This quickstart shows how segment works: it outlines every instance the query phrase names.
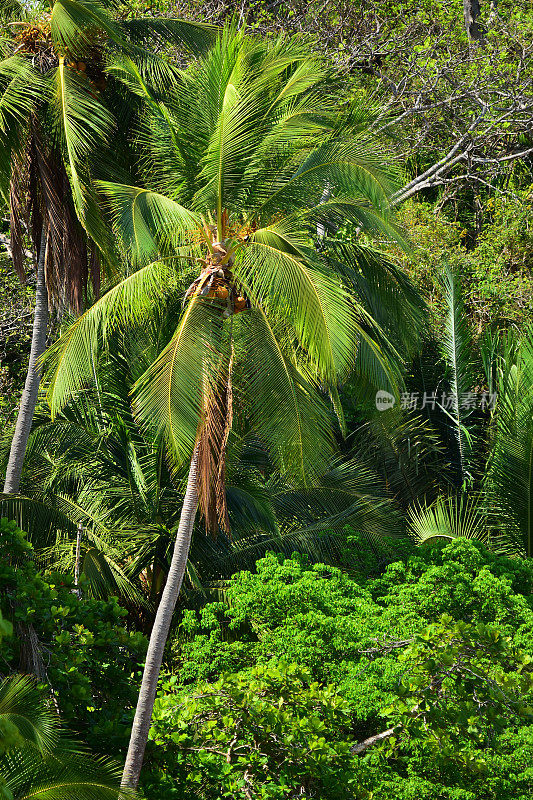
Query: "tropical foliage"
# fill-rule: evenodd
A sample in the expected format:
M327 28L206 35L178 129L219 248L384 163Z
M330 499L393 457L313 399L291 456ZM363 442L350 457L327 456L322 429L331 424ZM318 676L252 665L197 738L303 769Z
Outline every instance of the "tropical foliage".
M0 470L5 478L0 514L0 798L124 799L138 787L145 800L310 797L368 800L525 800L533 794L532 489L533 351L531 259L531 12L507 3L342 3L242 1L238 13L226 3L168 0L152 4L73 0L26 4L0 3L0 188L2 193L0 320Z
M1 582L0 607L5 621L11 624L14 634L1 642L2 663L15 672L19 668L45 682L52 688L55 704L65 723L80 733L84 739L99 748L98 744L103 736L114 751L124 746L129 721L126 709L135 699L135 690L131 684L132 676L138 675L146 647L145 639L140 632L129 630L124 626L125 611L114 598L104 601L82 599L75 593L73 575L57 572L41 573L36 566L31 545L14 523L3 519L0 523L0 570Z
M7 800L25 800L33 797L59 800L73 791L84 800L117 798L120 792L118 782L119 775L116 764L104 758L92 758L72 742L62 739L58 715L50 708L31 677L20 675L3 680L0 686L0 795Z
M257 563L257 573L241 573L229 582L227 604L216 603L185 615L172 648L171 671L163 681L155 709L151 774L147 784L154 796L230 797L244 784L252 797L290 797L317 787L329 797L397 797L526 798L532 787L527 761L531 738L530 593L532 577L530 567L489 553L481 545L462 540L443 547L425 547L388 566L383 573L368 579L369 571L379 571L380 553L367 552L366 575L355 581L335 568L271 556ZM297 748L299 757L293 761L289 748Z

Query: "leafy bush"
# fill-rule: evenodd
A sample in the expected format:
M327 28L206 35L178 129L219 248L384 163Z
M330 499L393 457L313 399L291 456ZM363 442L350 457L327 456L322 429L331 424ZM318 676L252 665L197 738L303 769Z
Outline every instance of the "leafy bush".
M0 611L13 625L15 636L3 639L0 645L1 658L14 672L21 667L28 671L35 671L45 681L50 683L65 722L101 751L114 752L124 744L130 722L131 709L136 700L136 688L147 642L141 633L129 632L122 624L127 612L119 606L115 597L106 602L79 598L76 593L72 576L58 573L40 574L32 557L32 547L15 523L2 519L0 525Z
M193 694L176 695L171 692L163 694L156 702L152 738L165 754L165 761L171 765L171 782L210 800L239 797L269 798L304 797L322 797L334 800L356 797L357 759L350 752L350 721L349 706L330 685L322 688L311 677L309 671L280 662L276 667L257 666L248 672L222 677L215 684L203 683L196 686ZM167 784L163 797L170 790Z
M532 568L527 564L491 554L476 542L457 540L444 547L426 547L386 567L378 578L355 580L335 568L269 555L257 563L257 573L243 572L234 576L227 590L227 603L209 603L201 612L186 611L172 648L173 675L166 678L157 703L153 729L152 769L145 787L149 797L248 798L314 796L336 798L335 775L341 776L345 797L373 796L374 800L436 798L459 800L508 800L529 795L533 789L532 696L533 612L531 608ZM332 783L311 785L317 774L307 751L301 755L311 782L302 789L296 768L289 778L280 754L295 746L294 719L309 700L312 686L315 712L326 726L323 733ZM334 697L342 716L329 729L321 704L325 697ZM251 757L251 742L266 742L275 728L276 756L265 745L257 752L268 753L259 764ZM237 754L228 764L226 756L232 740ZM517 769L512 769L513 747L518 749ZM342 779L345 769L352 775L351 784ZM281 709L288 710L288 717L277 717ZM255 778L258 767L267 771Z

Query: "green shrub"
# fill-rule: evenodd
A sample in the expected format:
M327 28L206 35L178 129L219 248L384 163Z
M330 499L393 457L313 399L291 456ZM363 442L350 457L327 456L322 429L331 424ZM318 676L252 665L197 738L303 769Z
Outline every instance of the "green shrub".
M533 613L531 607L532 570L528 564L494 555L477 542L457 540L444 547L426 547L386 567L378 578L354 580L339 570L323 565L308 566L299 558L285 559L271 554L257 563L257 571L235 574L227 590L227 602L208 604L201 612L186 611L171 649L174 675L165 677L152 732L152 764L145 788L149 797L250 798L337 797L335 783L300 796L298 780L284 786L275 768L244 793L244 762L228 766L223 756L238 729L238 741L244 744L269 725L257 686L260 676L290 672L300 681L295 691L300 700L311 684L338 697L343 719L325 738L328 746L354 745L391 728L392 734L357 754L350 767L355 780L345 786L345 797L371 796L376 800L430 798L457 800L510 800L533 792L532 750L532 693ZM278 734L279 748L292 746L291 720ZM235 691L240 699L240 724L233 709ZM512 743L518 748L517 770L512 769ZM286 696L271 683L272 701ZM339 776L349 763L341 762Z
M338 800L359 797L357 759L350 753L351 723L348 705L331 686L322 687L311 679L309 671L280 662L276 667L258 666L247 672L222 677L215 684L199 683L192 693L174 694L171 687L156 700L151 738L161 749L168 767L165 789L160 796L166 797L172 784L184 798L189 793L214 800L221 798L249 797L275 800L290 797L318 797ZM156 783L151 785L154 796L159 796Z
M14 636L1 640L0 651L3 661L14 672L22 668L29 670L31 660L51 687L65 723L82 734L91 745L102 752L114 752L126 743L146 644L143 634L130 632L122 625L127 612L121 608L114 597L107 602L77 597L72 576L58 573L40 573L35 564L31 545L15 523L2 519L0 525L0 611L13 624Z

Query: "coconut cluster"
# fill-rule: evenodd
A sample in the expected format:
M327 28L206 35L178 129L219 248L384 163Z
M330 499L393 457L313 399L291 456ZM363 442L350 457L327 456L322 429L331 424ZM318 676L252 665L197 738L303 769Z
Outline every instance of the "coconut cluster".
M57 64L57 58L53 49L51 36L50 21L48 19L38 22L31 23L23 22L14 22L9 24L14 30L14 41L15 47L13 55L21 53L31 56L33 63L43 69L47 69Z
M93 49L85 58L85 60L80 60L74 57L69 57L66 63L68 67L76 72L81 77L86 77L92 86L93 90L97 93L104 91L107 85L107 78L103 68L102 54L97 49Z
M40 24L30 24L22 23L12 23L12 26L21 28L14 38L18 50L34 53L40 50L51 46L51 35L49 22L44 22Z
M246 297L238 292L235 286L233 273L231 269L234 259L224 242L214 242L210 252L205 259L199 259L201 270L200 274L188 289L185 295L185 300L192 295L196 294L211 300L217 300L225 305L223 316L228 317L249 307L249 302Z
M83 48L85 54L82 58L70 52L68 48L64 48L62 53L56 52L52 40L51 33L50 18L46 17L40 21L31 23L23 22L9 23L16 31L14 38L15 47L14 54L24 54L31 57L34 65L40 67L42 71L57 67L59 56L63 55L65 66L88 80L91 88L91 95L95 97L106 88L107 82L102 54L103 43L99 42L99 37L95 36L95 42L89 47L86 43Z

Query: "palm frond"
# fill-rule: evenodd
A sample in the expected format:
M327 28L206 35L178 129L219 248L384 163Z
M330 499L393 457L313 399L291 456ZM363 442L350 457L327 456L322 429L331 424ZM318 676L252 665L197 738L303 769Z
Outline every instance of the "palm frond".
M106 344L111 333L121 328L137 325L147 320L163 297L176 286L176 270L172 268L171 262L167 260L149 264L131 275L104 295L80 317L70 327L45 354L44 363L47 386L47 397L53 415L57 414L73 394L94 383L96 362L99 347Z
M31 114L39 103L47 99L50 93L50 86L43 76L35 70L29 61L19 56L12 56L0 62L0 133L4 141L19 126L26 126Z
M202 226L201 218L171 199L156 192L141 188L106 182L99 182L98 186L105 195L107 204L111 213L115 230L120 237L126 251L138 262L146 262L161 253L165 254L169 247L174 253L180 245L189 244L190 234Z
M366 243L348 242L326 237L324 243L328 262L334 265L335 269L354 293L371 318L395 343L396 350L409 355L413 354L417 351L426 319L427 307L419 292L398 264L386 254Z
M97 0L55 0L53 4L50 24L52 41L56 52L64 52L71 53L79 57L90 54L94 48L94 34L95 30L102 32L113 41L127 46L127 41L119 25L108 12L107 8Z
M331 455L333 446L331 420L326 406L312 385L307 383L284 352L263 311L259 308L252 308L240 334L245 343L246 360L243 369L244 388L254 431L259 439L266 442L272 457L286 472L292 471L296 478L305 484L316 470L323 471Z
M77 753L68 748L57 749L53 755L42 757L27 750L9 750L0 761L0 767L7 789L10 790L15 800L69 800L74 795L81 800L117 800L122 794L120 787L120 771L116 763L106 758L96 758L84 753ZM134 793L126 791L126 796L134 797Z
M55 74L54 123L66 154L74 204L80 220L89 234L101 249L106 257L112 258L113 250L93 189L87 176L87 159L90 153L104 147L111 133L114 124L113 119L103 104L94 96L88 79L79 75L67 66L62 56ZM78 5L72 0L63 0L74 5ZM59 1L54 4L54 10L60 5Z
M236 262L235 273L246 289L253 304L267 307L289 319L296 330L301 342L318 368L320 379L327 383L334 383L340 378L346 375L355 362L358 340L361 329L351 299L345 291L316 260L310 264L308 259L299 252L289 252L290 241L274 226L255 232L252 243L244 251L243 257Z
M139 45L166 45L170 43L183 47L197 55L215 42L219 30L216 26L195 21L169 17L162 18L146 17L136 17L138 18L123 21L120 26L127 34L130 41Z
M459 277L447 266L442 278L447 309L442 347L450 374L451 394L451 407L449 412L444 409L450 421L457 445L458 457L459 481L461 485L470 480L470 465L473 447L473 429L469 422L472 411L464 402L464 398L473 385L472 366L472 344L462 298Z
M42 701L41 694L33 677L24 675L18 675L3 680L0 684L0 720L4 720L16 726L19 732L21 745L32 745L41 754L51 752L57 740L58 735L59 721L54 713L50 711Z
M386 484L391 494L401 506L406 507L426 497L433 499L439 491L447 490L451 483L451 476L448 469L443 465L443 449L438 436L429 423L421 418L415 413L403 411L398 405L385 411L377 412L352 435L351 442L353 455L372 466Z
M29 541L36 547L46 547L55 541L58 530L75 533L75 526L70 518L59 509L39 499L17 495L0 495L0 516L16 521L17 525L28 534Z
M117 800L121 794L119 765L106 758L93 758L82 748L60 737L60 720L37 686L34 678L23 674L4 679L0 684L0 722L9 723L16 734L15 741L0 757L0 772L3 789L15 800L67 800L74 795L82 800ZM133 797L135 793L126 791L126 795Z
M528 332L513 359L510 352L504 353L501 364L498 386L498 400L494 417L488 468L486 479L486 488L494 508L493 518L502 535L514 544L515 548L530 557L533 553L533 337Z
M164 437L175 465L190 459L211 388L216 382L221 352L222 317L218 305L195 294L186 309L171 341L134 387L134 406L137 417L156 439Z
M407 517L410 531L420 545L441 540L450 540L458 538L475 539L484 543L489 543L487 526L481 503L478 499L464 494L454 496L440 496L431 505L413 506L409 509Z

